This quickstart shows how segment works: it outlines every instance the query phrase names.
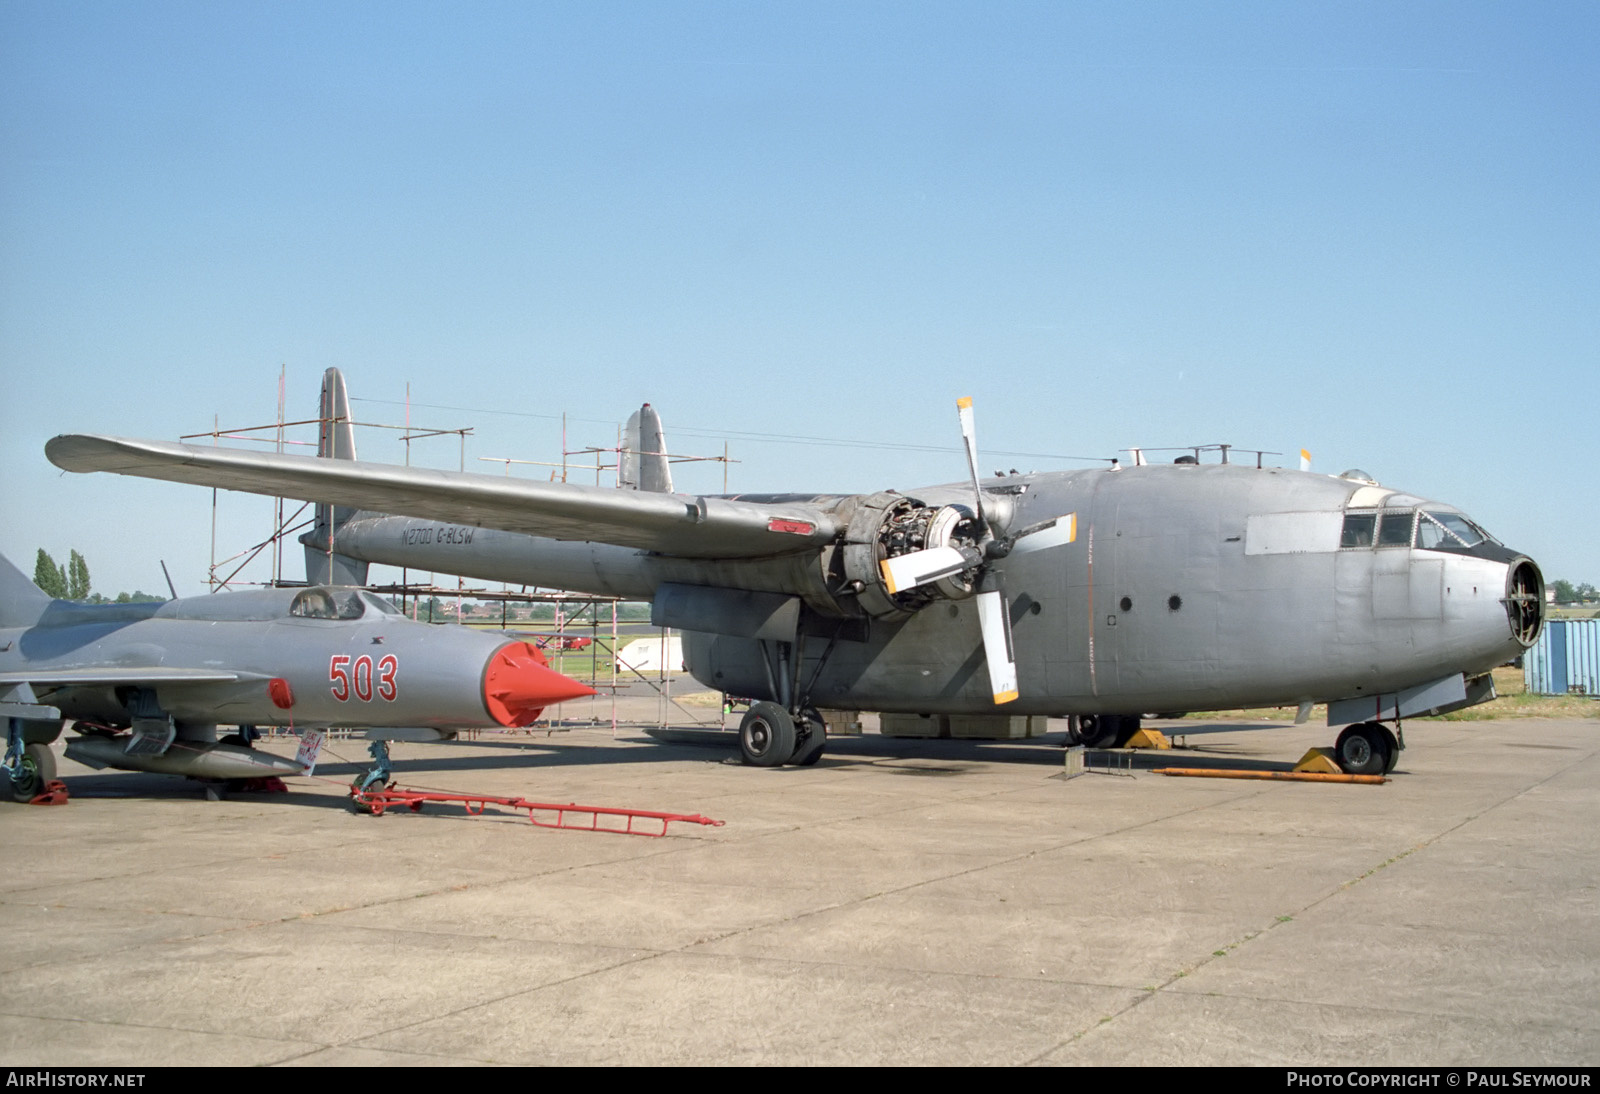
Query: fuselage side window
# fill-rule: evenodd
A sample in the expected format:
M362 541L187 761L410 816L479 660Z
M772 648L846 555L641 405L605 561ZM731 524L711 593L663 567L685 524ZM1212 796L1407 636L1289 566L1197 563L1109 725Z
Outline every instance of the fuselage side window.
M1387 510L1383 514L1379 529L1377 544L1381 547L1410 547L1412 542L1414 510Z
M1377 513L1369 512L1346 512L1344 519L1340 544L1340 548L1362 548L1372 546Z

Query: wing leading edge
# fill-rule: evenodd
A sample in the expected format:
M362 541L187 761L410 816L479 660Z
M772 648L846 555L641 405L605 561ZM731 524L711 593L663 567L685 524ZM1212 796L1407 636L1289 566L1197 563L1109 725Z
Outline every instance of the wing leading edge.
M688 558L764 557L797 551L833 539L837 522L818 506L799 503L768 504L677 494L659 494L381 464L92 435L60 435L47 442L46 455L57 467L74 472L101 471L306 500L566 540L601 542Z

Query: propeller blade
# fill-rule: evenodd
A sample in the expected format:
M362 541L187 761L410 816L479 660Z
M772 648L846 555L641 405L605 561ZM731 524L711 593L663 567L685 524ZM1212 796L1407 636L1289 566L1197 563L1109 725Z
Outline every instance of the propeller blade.
M886 589L890 595L956 574L978 564L980 557L976 552L947 546L911 552L883 560L879 565Z
M1309 471L1311 467L1311 453L1306 449L1302 448L1300 451L1300 470L1305 471Z
M1014 545L1011 553L1023 553L1075 542L1076 536L1076 513L1071 513L1038 523L1021 530L1013 537Z
M978 593L977 604L984 649L994 702L998 705L1018 699L1018 684L1007 603L1003 594L998 588Z
M987 520L983 508L983 498L977 461L977 453L974 411L972 397L961 397L958 401L958 413L971 476L976 504L976 512L980 523L986 524Z

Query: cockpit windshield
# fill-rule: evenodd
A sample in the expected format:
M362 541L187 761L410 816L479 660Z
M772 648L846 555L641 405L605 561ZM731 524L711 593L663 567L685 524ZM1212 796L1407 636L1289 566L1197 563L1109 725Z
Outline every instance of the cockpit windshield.
M1420 548L1434 548L1471 547L1484 541L1486 537L1478 527L1459 513L1433 510L1420 512L1415 545Z
M370 593L362 593L362 598L370 608L383 615L396 616L403 616L404 614L396 605L386 598Z
M364 615L366 607L362 597L356 590L321 587L310 587L295 596L290 605L289 616L300 618L349 620L358 619Z
M1466 550L1485 542L1499 543L1461 513L1443 509L1385 508L1379 511L1346 511L1340 545L1344 549L1373 547L1414 548L1442 550Z

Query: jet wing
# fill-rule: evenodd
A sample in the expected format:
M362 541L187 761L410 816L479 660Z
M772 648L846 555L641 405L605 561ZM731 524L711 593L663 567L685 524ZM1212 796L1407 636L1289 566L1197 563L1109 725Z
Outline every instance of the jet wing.
M224 683L268 678L257 673L151 666L107 665L67 669L45 669L16 672L0 672L0 687L28 684L49 687L112 685L146 685Z
M832 540L838 526L821 506L802 502L764 503L514 479L473 473L418 469L394 465L90 435L61 435L46 443L46 455L57 467L76 472L102 471L292 498L559 539L600 542L688 558L762 557L796 551Z

